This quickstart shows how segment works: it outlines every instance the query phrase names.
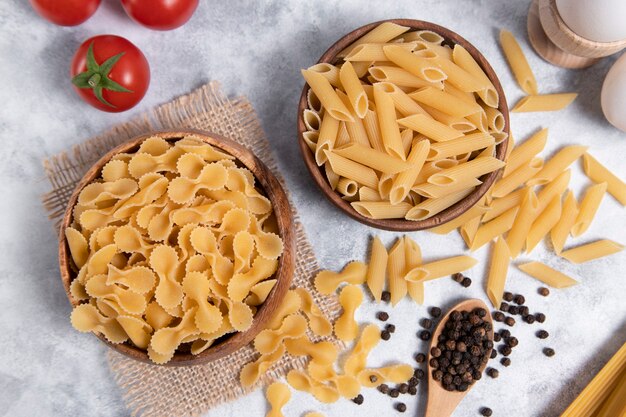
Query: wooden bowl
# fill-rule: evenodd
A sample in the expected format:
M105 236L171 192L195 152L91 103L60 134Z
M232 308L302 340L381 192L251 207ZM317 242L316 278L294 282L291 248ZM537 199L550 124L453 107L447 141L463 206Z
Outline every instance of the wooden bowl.
M100 175L102 167L117 153L132 152L136 151L142 141L151 136L158 136L169 141L175 141L187 135L193 134L207 143L223 150L236 157L237 161L247 168L253 173L264 193L271 201L276 216L279 234L284 244L284 250L279 260L277 271L273 277L278 280L264 303L259 307L249 330L228 335L200 354L194 355L188 352L177 352L166 365L175 366L202 364L227 355L250 343L271 318L283 299L291 283L295 265L295 241L291 208L286 195L281 185L265 164L258 159L254 154L240 144L215 134L191 130L179 130L164 132L152 132L134 138L114 148L93 165L78 184L71 197L61 225L59 248L59 262L62 282L70 302L74 307L81 303L70 295L69 286L76 273L63 230L70 225L72 218L72 210L82 189ZM109 342L100 334L96 334L107 346L131 358L144 362L151 363L146 351L127 343L113 344Z
M360 222L373 227L386 230L407 232L428 229L445 223L461 215L479 201L496 180L501 170L487 174L480 178L482 183L476 190L459 202L434 216L420 221L412 221L401 219L371 219L363 216L353 209L349 202L343 200L339 194L332 190L326 178L323 168L317 166L313 154L308 147L302 137L306 129L303 118L303 112L307 107L307 94L309 87L305 84L299 101L297 122L298 138L301 152L308 170L325 197L345 213ZM468 41L456 33L439 25L424 21L408 19L391 19L368 24L357 29L342 37L323 54L317 63L335 63L337 54L365 34L383 22L390 22L409 27L413 30L429 30L437 33L444 37L444 44L450 45L459 44L467 50L481 67L493 84L499 95L499 110L503 115L505 122L504 132L510 134L509 111L503 89L496 74L484 56ZM496 146L496 158L504 160L508 143L508 139Z

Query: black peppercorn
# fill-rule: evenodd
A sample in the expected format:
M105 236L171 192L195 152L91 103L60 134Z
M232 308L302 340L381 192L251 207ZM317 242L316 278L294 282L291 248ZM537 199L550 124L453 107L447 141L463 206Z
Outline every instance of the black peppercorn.
M391 300L391 296L390 292L386 291L383 291L381 294L381 300L385 302L389 302Z
M382 312L378 312L376 316L378 320L383 321L387 321L389 318L389 314L386 312L380 311Z
M472 280L470 278L466 277L462 279L461 285L466 288L472 285Z
M400 392L402 394L406 394L408 392L408 388L409 388L408 384L404 383L403 383L398 386L399 393Z
M388 324L385 326L385 330L386 330L390 333L394 333L396 329L395 325L393 324Z
M429 362L429 365L434 369L438 369L439 367L439 361L435 358L431 358Z
M491 409L487 407L482 407L480 411L481 415L485 417L491 417L492 415L492 411Z
M462 341L460 341L456 343L456 350L462 353L466 352L467 350L467 344Z
M430 352L431 356L432 356L435 358L436 358L440 357L442 353L441 351L442 350L437 347L433 347Z
M434 370L432 373L433 379L436 381L441 381L443 377L443 372L440 370Z
M545 339L548 338L549 334L547 331L543 330L539 330L536 334L537 337L541 339Z
M500 361L503 366L508 367L511 363L511 359L506 357L504 358L502 358L501 361Z
M430 309L430 313L432 317L436 318L440 317L442 312L440 308L438 307L431 307Z
M415 356L415 361L418 363L422 363L426 360L426 356L422 353L417 353Z
M386 384L382 384L377 387L378 391L384 394L387 394L389 391L389 386Z
M504 302L502 302L500 306L499 310L503 312L508 312L510 307L510 305L508 303Z
M493 368L489 368L486 373L488 373L486 374L492 378L497 378L499 375L499 373L497 369Z
M423 379L423 378L425 375L424 371L420 369L416 369L414 372L414 376L418 379Z
M431 329L433 324L432 320L427 318L425 318L420 321L420 325L424 328L427 329Z
M541 313L536 313L535 316L535 320L540 323L544 323L546 319L546 318L545 314Z
M390 340L391 334L389 331L385 330L384 330L381 332L381 338L386 341Z
M417 394L417 387L415 386L409 386L409 387L408 393L413 396Z
M501 340L501 335L498 333L494 333L493 339L494 337L494 342L500 342Z
M477 381L481 379L482 377L482 373L478 370L474 370L472 374L474 381Z
M519 307L514 305L510 305L508 311L509 314L513 315L517 315L519 312Z
M389 396L393 398L397 398L398 397L400 393L399 393L398 389L391 389L389 392Z
M408 383L409 387L413 386L417 386L419 383L419 381L417 377L415 376L413 376L409 379Z
M525 302L525 298L523 295L519 294L515 295L513 300L516 304L521 305L523 305Z
M363 404L364 401L364 397L360 394L358 395L351 400L356 404L359 405Z
M509 316L505 320L505 324L511 327L515 325L515 320L514 318Z
M395 407L397 411L403 413L405 412L407 408L405 404L403 403L397 403Z
M480 317L483 318L487 315L487 311L483 308L478 308L474 310L474 313Z
M500 353L505 356L509 356L512 352L512 351L511 347L507 346L508 345L504 345L500 347Z
M494 349L491 350L490 358L493 359L497 356L497 351Z
M534 323L536 319L534 315L526 315L528 316L524 317L525 322L529 324L533 324Z
M514 301L513 300L513 294L509 292L504 292L503 295L503 299L508 302Z
M519 310L519 313L522 317L526 318L525 317L529 316L529 308L526 306L521 306Z
M544 355L551 357L555 355L555 353L554 349L550 348L544 348L543 351Z
M497 311L493 313L493 319L497 322L503 322L505 319L505 314L499 311Z
M431 338L431 334L430 331L426 330L424 330L419 333L419 338L422 340L426 341L430 339Z
M506 342L508 346L512 348L518 345L519 342L517 338L515 337L509 337Z
M452 279L456 282L460 284L464 277L462 273L456 273L452 275Z
M538 289L538 293L542 296L547 297L550 293L549 289L545 287L541 287Z
M501 331L500 329L500 334L503 339L505 339L511 336L511 334L509 330L507 329L502 329Z

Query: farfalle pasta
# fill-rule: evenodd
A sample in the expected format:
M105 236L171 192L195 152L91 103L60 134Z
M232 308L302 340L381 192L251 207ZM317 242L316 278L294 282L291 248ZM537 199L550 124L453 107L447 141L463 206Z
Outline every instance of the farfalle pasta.
M78 331L99 333L112 343L127 343L146 350L151 360L160 364L168 362L180 348L197 355L228 334L246 331L251 326L256 309L263 304L276 284L275 275L283 249L283 242L277 234L270 201L255 184L255 177L232 156L191 135L172 143L155 136L144 140L135 153L116 154L102 169L100 177L84 187L78 196L71 223L64 231L75 276L69 287L72 297L82 303L72 311L71 322ZM242 371L242 382L254 380L285 353L284 340L302 338L307 328L307 318L294 314L300 309L300 297L292 292L275 319L279 322L261 335L257 342L263 356ZM308 319L321 321L307 298Z

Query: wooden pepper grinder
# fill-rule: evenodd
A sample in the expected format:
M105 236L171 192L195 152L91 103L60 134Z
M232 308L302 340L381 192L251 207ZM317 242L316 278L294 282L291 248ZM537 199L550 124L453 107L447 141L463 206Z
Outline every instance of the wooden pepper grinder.
M529 39L536 52L547 61L555 65L567 68L586 68L604 57L618 52L626 47L626 0L533 0L529 10L527 25Z

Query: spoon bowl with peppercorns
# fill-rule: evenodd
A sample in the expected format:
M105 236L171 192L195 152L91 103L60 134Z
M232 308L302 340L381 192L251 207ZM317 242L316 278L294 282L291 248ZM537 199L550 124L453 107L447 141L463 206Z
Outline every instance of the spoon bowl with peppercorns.
M469 299L455 305L442 319L433 333L428 358L428 399L425 417L449 417L476 382L480 379L490 357L493 346L493 325L489 310L483 301L476 299Z

